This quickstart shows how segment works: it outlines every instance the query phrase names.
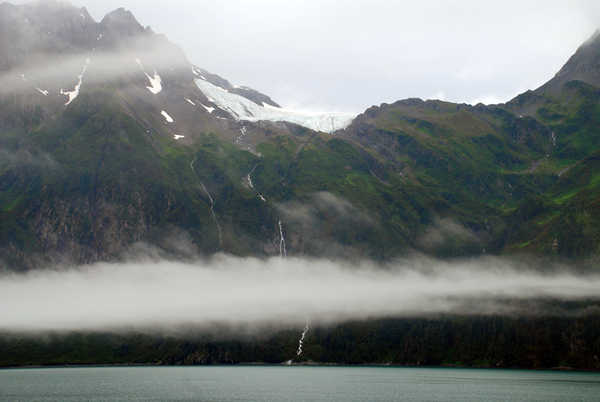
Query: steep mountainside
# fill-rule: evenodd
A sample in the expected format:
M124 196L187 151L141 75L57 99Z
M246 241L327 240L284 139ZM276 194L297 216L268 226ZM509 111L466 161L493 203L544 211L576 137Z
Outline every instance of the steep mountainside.
M600 86L600 30L597 30L589 39L578 48L576 52L561 69L552 80L540 87L536 92L541 93L561 92L563 85L571 81L581 81L596 87Z
M440 256L456 256L523 252L583 258L598 253L598 195L594 169L600 147L598 69L600 38L597 34L583 45L553 80L539 89L521 95L505 105L475 106L411 99L371 108L357 117L329 113L311 114L283 109L272 98L246 87L239 87L190 63L178 47L139 23L130 12L119 8L97 23L85 11L62 2L53 1L19 6L0 4L0 264L7 269L24 269L64 260L80 263L117 259L132 253L156 253L181 257L223 251L240 255L295 255L387 259L415 250Z

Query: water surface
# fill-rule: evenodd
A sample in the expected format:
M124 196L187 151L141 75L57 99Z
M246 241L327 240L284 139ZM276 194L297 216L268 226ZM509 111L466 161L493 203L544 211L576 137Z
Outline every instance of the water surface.
M103 367L0 370L0 401L260 401L329 401L334 402L401 401L600 401L600 374L595 373L435 368L358 367L216 366L203 367Z

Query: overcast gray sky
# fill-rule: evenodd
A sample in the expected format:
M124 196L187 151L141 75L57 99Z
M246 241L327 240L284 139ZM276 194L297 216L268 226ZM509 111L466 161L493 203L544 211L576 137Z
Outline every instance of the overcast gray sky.
M437 98L462 102L491 102L504 101L527 89L533 89L552 77L578 46L600 26L600 0L518 0L489 1L475 0L450 1L432 0L407 1L391 0L159 0L71 0L73 4L86 7L97 20L112 9L123 7L131 10L143 25L149 25L183 47L191 61L240 85L248 85L269 95L284 106L359 112L371 105L410 97Z

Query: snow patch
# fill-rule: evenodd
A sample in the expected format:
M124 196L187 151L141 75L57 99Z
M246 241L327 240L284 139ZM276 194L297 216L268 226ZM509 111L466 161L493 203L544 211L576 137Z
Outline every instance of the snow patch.
M174 120L166 111L162 110L161 113L161 114L168 123L173 123L174 121Z
M317 131L328 132L333 132L346 127L351 123L355 116L354 114L342 113L307 112L280 108L264 104L262 106L255 103L244 97L229 92L204 80L197 79L195 81L200 90L217 106L227 112L236 120L255 121L267 120L270 121L285 121L297 124Z
M144 74L150 82L150 86L145 87L152 93L156 95L162 91L162 79L154 69L153 77L146 73L143 65L140 59L136 58L135 60Z
M83 80L83 78L91 61L89 58L87 58L81 73L78 77L78 82L75 87L73 91L64 91L61 87L60 94L68 97L68 101L64 105L67 106L78 97Z
M196 106L196 104L191 100L187 98L184 99L190 104L194 106Z
M152 93L156 95L162 91L162 80L160 76L158 75L156 71L155 70L153 78L152 77L146 73L144 73L150 82L150 86L145 87Z
M174 140L178 140L186 137L183 135L174 135Z

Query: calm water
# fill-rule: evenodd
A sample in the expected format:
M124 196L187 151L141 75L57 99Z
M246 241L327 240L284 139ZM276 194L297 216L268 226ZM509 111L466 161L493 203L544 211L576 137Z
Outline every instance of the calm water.
M456 401L600 401L600 374L590 373L540 372L526 371L459 369L434 369L377 367L273 367L141 367L33 369L0 370L0 401L269 401Z

